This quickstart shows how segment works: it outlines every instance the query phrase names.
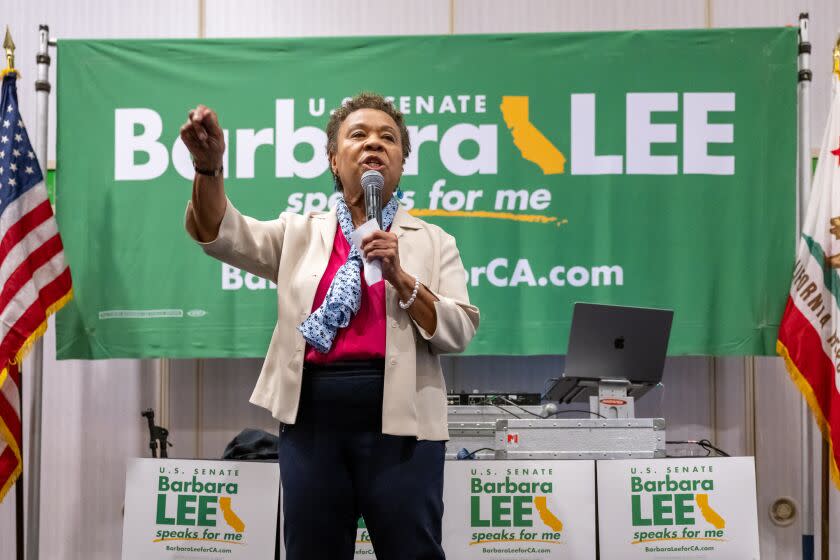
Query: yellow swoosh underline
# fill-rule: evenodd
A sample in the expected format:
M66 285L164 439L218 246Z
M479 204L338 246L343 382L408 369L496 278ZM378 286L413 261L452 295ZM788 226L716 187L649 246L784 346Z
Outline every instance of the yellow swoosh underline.
M239 545L246 544L243 542L233 541L229 541L218 539L187 538L162 538L158 539L155 539L151 542L177 541L193 541L212 542L216 542L228 544L235 544Z
M413 216L422 217L452 217L483 218L498 219L534 223L544 223L542 224L554 223L558 226L569 222L565 218L561 220L556 217L538 215L522 214L517 214L506 212L476 211L455 211L424 209L413 209L408 212Z
M534 543L557 544L563 544L563 541L547 540L541 540L535 539L531 540L527 539L499 539L495 540L491 540L473 541L469 542L470 546L478 544L495 543L508 543L521 542Z
M641 540L631 541L631 544L636 544L652 542L665 541L680 541L684 540L691 541L697 540L706 541L715 541L726 542L726 539L720 538L708 538L704 537L686 538L661 538L657 539Z

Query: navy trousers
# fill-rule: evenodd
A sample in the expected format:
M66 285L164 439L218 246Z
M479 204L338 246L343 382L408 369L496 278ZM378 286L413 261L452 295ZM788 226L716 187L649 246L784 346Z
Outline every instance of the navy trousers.
M440 441L418 441L413 438L381 434L383 369L379 364L336 364L327 368L305 368L298 419L295 424L283 426L280 437L279 460L283 493L284 539L287 560L352 560L354 553L358 516L363 516L378 560L440 560L445 558L441 545L443 474L445 443Z

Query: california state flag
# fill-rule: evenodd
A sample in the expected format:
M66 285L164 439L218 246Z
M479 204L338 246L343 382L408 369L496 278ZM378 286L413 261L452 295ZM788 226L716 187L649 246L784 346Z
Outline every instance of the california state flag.
M832 77L832 101L796 259L791 287L777 342L777 352L785 361L789 374L805 397L831 449L831 477L840 489L840 472L837 467L840 460L840 79L836 72Z

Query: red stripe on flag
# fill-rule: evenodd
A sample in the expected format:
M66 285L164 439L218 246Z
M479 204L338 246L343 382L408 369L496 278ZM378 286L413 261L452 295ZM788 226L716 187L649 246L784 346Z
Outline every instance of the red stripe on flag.
M2 454L0 454L0 500L1 502L20 473L20 461L13 451L10 447L6 447Z
M21 421L16 410L3 395L0 395L0 418L6 425L12 436L16 440L16 444L20 442L22 433Z
M54 215L48 199L41 203L23 216L8 229L0 242L0 263L2 263L12 249L34 229Z
M832 361L824 352L820 335L800 311L789 296L779 333L779 340L785 345L792 360L811 387L821 408L825 411L831 403L833 395L837 393L834 382L835 367Z
M7 480L12 476L18 465L18 460L11 448L7 446L0 456L0 489L4 486Z
M27 340L46 319L46 312L48 308L70 292L72 284L71 280L70 269L66 267L64 271L39 292L39 297L21 316L10 329L6 336L0 343L0 360L4 363L10 362L16 357L17 353Z
M48 262L56 255L62 251L63 247L60 236L56 234L33 251L17 268L9 277L0 292L0 309L5 308L14 296L25 284L31 280L35 271Z
M823 349L821 337L789 297L779 333L779 341L787 350L788 368L792 377L808 401L813 410L824 436L829 442L833 452L832 477L836 484L840 487L840 425L840 394L835 381L836 370L833 362ZM799 372L791 371L791 365Z

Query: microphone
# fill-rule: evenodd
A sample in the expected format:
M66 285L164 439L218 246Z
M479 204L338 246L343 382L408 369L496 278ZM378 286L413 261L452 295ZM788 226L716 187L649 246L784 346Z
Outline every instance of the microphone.
M382 192L384 185L384 177L379 171L370 169L361 176L361 185L364 192L366 215L366 220L375 219L381 230L382 227Z

